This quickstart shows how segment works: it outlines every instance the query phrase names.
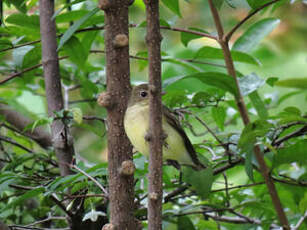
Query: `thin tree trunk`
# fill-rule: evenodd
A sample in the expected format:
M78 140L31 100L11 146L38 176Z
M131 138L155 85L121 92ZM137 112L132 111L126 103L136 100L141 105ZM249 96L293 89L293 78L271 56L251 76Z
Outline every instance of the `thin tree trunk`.
M161 89L161 46L161 42L162 38L160 33L159 14L159 0L145 0L146 7L147 25L147 31L146 40L148 48L149 72L150 105L150 110L149 137L150 152L149 161L149 173L148 180L149 178L148 211L148 230L162 230L162 198L163 194L162 179L162 144L163 140L162 119Z
M217 10L214 5L213 0L208 0L209 4L217 30L218 34L219 40L220 45L223 51L225 62L227 69L228 74L234 78L237 88L238 96L235 97L236 103L242 119L245 126L250 123L250 119L248 113L243 97L241 93L234 65L229 47L228 41L224 34L223 27ZM259 146L257 144L254 148L254 153L259 164L260 171L264 179L270 195L271 199L280 222L282 224L282 228L286 230L290 229L289 225L288 220L284 211L273 180L270 176L270 170L266 164L264 157Z
M61 82L60 78L58 56L57 51L56 30L55 21L51 19L54 13L54 1L50 0L40 0L39 6L40 12L40 28L42 47L42 60L44 76L47 101L48 107L48 116L53 117L55 112L61 111L64 108L61 88ZM71 171L69 166L72 162L72 157L74 153L73 142L68 129L62 121L61 119L53 121L51 126L53 145L57 158L58 158L60 171L62 176L70 175Z
M132 147L125 133L123 122L124 116L131 90L130 83L129 49L128 30L128 14L129 0L114 0L112 1L104 0L99 1L99 7L105 11L105 24L106 69L107 81L107 92L99 98L106 103L99 103L106 107L108 113L107 117L108 127L108 159L109 181L110 217L110 224L104 226L104 229L133 230L137 230L137 225L133 215L134 207L134 176L133 178L134 167L132 159ZM125 166L133 170L125 172Z

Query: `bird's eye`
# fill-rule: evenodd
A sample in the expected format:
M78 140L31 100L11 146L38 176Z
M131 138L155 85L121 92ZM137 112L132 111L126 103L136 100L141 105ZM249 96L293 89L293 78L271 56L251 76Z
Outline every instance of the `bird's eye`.
M141 97L145 98L148 94L146 91L141 91L140 94Z

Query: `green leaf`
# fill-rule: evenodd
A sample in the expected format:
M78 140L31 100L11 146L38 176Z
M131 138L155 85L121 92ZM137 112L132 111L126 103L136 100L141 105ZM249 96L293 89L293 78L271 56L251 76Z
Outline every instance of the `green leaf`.
M187 47L189 42L192 40L200 38L202 38L202 36L198 35L185 32L181 32L181 41L184 46ZM192 27L189 27L191 28L187 28L190 30L200 32L206 33L210 34L207 31L200 29Z
M12 4L16 7L16 9L20 11L20 12L25 14L27 12L26 1L24 0L9 0L6 2L8 2Z
M224 0L213 0L213 2L216 8L219 9L222 7Z
M86 33L85 32L83 39L81 40L82 46L83 46L85 51L87 55L87 57L91 48L92 44L94 41L96 37L99 32L100 31L90 31Z
M247 0L247 1L249 5L252 9L256 9L271 1L272 0Z
M183 180L188 183L191 184L192 187L196 192L202 199L207 199L210 193L210 192L214 177L213 176L213 172L212 168L209 167L205 169L198 171L195 170L190 167L184 167L183 172Z
M15 66L16 67L21 69L23 65L24 58L28 52L29 52L35 47L33 46L23 46L25 47L20 47L16 49L14 49L12 54L13 56L13 62Z
M40 118L35 121L34 122L29 124L26 126L25 127L23 130L23 132L24 132L31 129L31 131L32 133L35 129L36 128L43 125L50 124L52 123L52 118L50 117L46 118L42 117L44 118Z
M300 200L299 205L299 209L302 214L304 214L306 212L307 208L307 193L305 193L303 199Z
M301 112L298 108L293 106L289 106L288 108L287 106L284 110L285 112L294 114L298 116L301 116Z
M273 165L274 167L278 166L282 164L288 164L294 162L296 162L303 165L307 163L306 151L307 147L307 140L299 140L294 144L277 150L277 154L274 155L273 160Z
M226 111L225 107L219 106L217 107L212 107L211 111L212 115L213 118L219 128L223 131L224 131L224 125L226 117Z
M303 78L291 78L283 80L280 80L275 83L276 86L291 88L306 89L307 89L307 77Z
M235 9L236 7L235 3L233 1L235 0L225 0L225 2L226 2L229 7L230 5L230 7Z
M13 44L12 43L9 39L4 38L0 38L0 49L4 49L7 48L12 47Z
M264 103L260 97L257 91L255 91L251 93L250 92L249 97L260 118L261 119L266 120L268 117L268 112L267 108L266 108Z
M303 117L301 113L300 109L297 109L299 108L292 106L288 106L290 107L286 107L283 111L278 114L279 122L282 124L291 122L300 121L306 121L306 118Z
M56 17L56 23L63 23L72 22L80 19L85 16L85 15L89 13L87 10L75 10L73 11L69 11L61 14L57 16Z
M246 174L247 174L251 181L255 181L254 180L253 165L252 162L254 152L253 151L253 145L249 147L251 148L246 152L245 163L244 161L245 170Z
M226 74L217 72L202 72L193 74L189 75L183 76L178 76L170 78L167 79L163 81L163 88L165 88L174 83L180 80L184 79L195 78L199 80L205 84L219 88L225 91L227 91L235 95L237 94L236 86L234 81L233 78Z
M25 68L33 66L39 63L41 59L41 47L39 46L37 47L35 47L28 52L24 55L22 64L22 68Z
M253 92L259 88L263 85L264 85L265 81L258 76L257 74L253 73L250 74L240 78L238 78L239 83L241 92L243 96L249 95L249 94Z
M198 50L194 58L198 58L215 59L220 59L224 60L224 55L222 49L206 46L204 46ZM257 59L250 55L246 53L244 53L240 51L231 51L231 55L233 60L234 61L251 64L258 65L260 65L259 61Z
M3 212L3 211L16 206L24 203L24 201L30 198L36 197L40 194L41 194L46 190L42 187L41 187L31 190L20 196L11 202L2 209L1 212Z
M78 124L81 124L83 120L83 114L81 109L76 107L71 109L73 116L74 121Z
M39 31L40 29L39 16L37 15L33 15L29 16L25 14L17 13L9 15L6 19L6 22L12 24L23 27L26 27L32 30L34 30Z
M271 77L267 79L266 82L266 83L272 87L273 87L278 80L278 78L276 77Z
M162 0L163 4L173 12L176 14L180 17L182 17L181 12L180 14L179 0Z
M69 56L69 59L76 64L79 68L83 69L85 63L87 59L87 54L79 40L79 39L74 36L73 35L65 44L64 49Z
M175 91L167 92L167 93L163 98L164 103L170 107L180 106L186 102L188 101L188 99L186 95L181 92L183 91L179 90L173 90Z
M84 0L76 0L69 3L70 4L65 4L65 6L55 11L54 15L52 16L52 20L60 14L64 9L68 8L68 7L81 2L86 1ZM74 11L69 11L72 12Z
M60 50L63 46L72 36L79 28L83 24L91 17L101 10L98 8L96 8L89 12L80 19L73 24L64 34L61 38L59 44L58 49L56 50Z
M264 137L271 128L273 128L273 125L265 120L258 120L254 122L247 125L244 129L240 136L239 142L238 143L238 147L241 148L241 152L247 152L253 147L256 142L258 137Z
M279 25L280 21L279 19L271 18L267 18L257 22L250 27L237 39L232 48L232 50L236 50L244 52L248 52L253 50L261 41L261 40L269 34Z
M181 230L195 230L195 228L192 221L191 220L188 216L182 216L178 217L178 225L177 223L178 228L176 229Z

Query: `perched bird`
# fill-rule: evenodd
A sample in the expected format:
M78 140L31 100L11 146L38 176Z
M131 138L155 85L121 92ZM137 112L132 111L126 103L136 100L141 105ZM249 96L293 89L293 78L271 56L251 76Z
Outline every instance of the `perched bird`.
M141 84L133 88L125 115L124 120L125 131L130 141L136 150L146 156L149 156L149 143L144 139L149 129L149 93L148 84ZM168 161L190 166L197 170L203 169L205 167L198 159L195 151L190 141L175 115L165 106L163 105L162 127L167 136L163 145L163 159Z

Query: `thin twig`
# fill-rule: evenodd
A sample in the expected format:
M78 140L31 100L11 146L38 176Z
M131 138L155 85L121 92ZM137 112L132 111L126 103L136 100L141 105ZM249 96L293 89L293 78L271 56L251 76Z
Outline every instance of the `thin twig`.
M108 197L108 193L106 189L94 178L81 169L79 168L75 165L72 165L71 163L70 167L75 169L80 172L80 173L84 175L91 180L102 190L106 197Z
M293 132L286 135L287 136L282 137L275 141L275 143L272 143L276 146L278 146L282 143L292 138L299 136L305 135L307 132L307 125L306 125L301 128Z
M189 185L184 185L182 186L177 188L168 194L164 197L164 203L166 203L170 201L171 201L172 198L182 193L188 189L189 187Z
M63 200L71 199L80 198L98 197L102 197L105 198L107 197L103 194L87 194L83 195L63 195L67 197Z
M30 227L18 225L9 225L9 228L14 230L15 229L22 229L37 230L70 230L70 228L46 228Z
M161 61L168 62L171 60L174 60L189 63L201 64L214 66L224 68L226 68L226 66L222 64L219 64L210 62L202 61L194 59L190 59L174 58L173 57L169 58L163 58L162 56ZM148 61L148 58L144 57L142 57L134 55L130 55L128 56L132 59ZM101 53L105 53L105 51L103 50L97 50L94 49L90 50L90 53L97 53L97 54Z
M83 119L86 120L95 120L103 122L101 123L106 123L106 119L95 116L83 116Z
M34 222L25 226L25 227L29 227L39 224L47 222L53 220L66 220L66 217L60 216L52 216L54 217L50 216L52 217L48 217L44 219Z
M160 29L168 30L172 31L183 32L209 38L214 40L218 40L217 39L215 36L211 35L210 34L192 30L181 28L176 27L160 26ZM29 42L28 42L0 50L0 53L3 52L22 47L30 45L33 45L41 42L41 40L37 40ZM96 26L95 27L91 27L77 30L75 33L79 33L91 31L101 30L105 29L105 26L99 26L101 27ZM128 26L132 27L136 27L139 25L137 24L131 24ZM56 36L59 38L63 36L65 34L63 33Z
M298 230L303 223L304 223L305 219L307 219L307 209L304 214L299 220L292 230Z
M205 33L197 31L181 28L176 27L160 26L160 29L162 29L174 31L183 32L192 34L197 35L208 38L215 40L217 40L217 37L209 34L207 33Z
M266 183L264 182L258 182L256 183L244 185L241 185L230 187L227 188L229 192L229 190L244 188L251 187L259 185L262 185ZM226 188L222 188L222 189L211 190L211 193L216 192L225 191L226 189Z
M16 146L30 153L35 153L30 149L29 149L26 147L16 142L10 138L4 136L0 136L0 140L11 144Z
M228 185L228 181L227 176L225 172L223 172L223 176L225 181L225 187L226 201L226 206L229 207L230 207L230 198Z
M252 11L244 18L239 22L229 31L225 37L225 41L228 42L231 38L235 31L240 27L249 19L254 15L263 9L281 0L274 0L272 1L267 3Z
M6 82L11 80L15 78L20 76L25 73L33 70L38 68L42 66L41 62L40 64L35 65L24 69L11 75L8 77L0 81L0 85L6 83ZM64 57L60 57L59 60L60 60L68 58L68 56L62 56Z

